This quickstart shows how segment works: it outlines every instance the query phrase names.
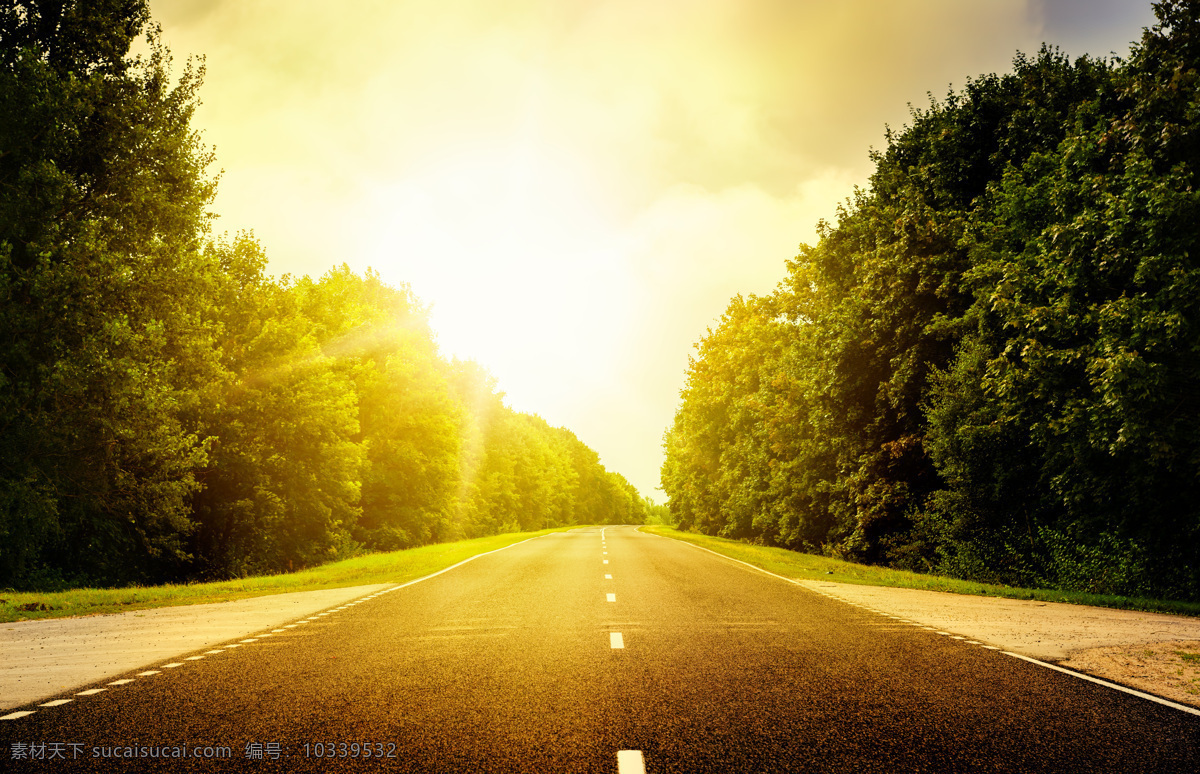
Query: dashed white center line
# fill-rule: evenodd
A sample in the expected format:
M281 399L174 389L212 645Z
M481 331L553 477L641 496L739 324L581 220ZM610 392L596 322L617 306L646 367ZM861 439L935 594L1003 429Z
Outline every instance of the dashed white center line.
M0 716L0 720L12 720L21 718L35 713L35 711L17 711L4 716Z
M127 684L135 681L132 679L121 679L109 683L106 685L113 686L117 686Z
M72 701L72 699L60 699L37 705L43 707L54 707L63 705Z
M624 649L624 644L622 633L616 632L610 632L610 647L613 649Z
M289 625L285 625L285 629L291 628L295 628L299 625L297 624L291 624Z
M161 668L175 668L183 666L183 663L179 662L172 662L174 663L163 664Z
M81 696L89 696L97 694L106 690L105 688L94 688L79 692L74 695Z
M213 655L220 654L224 652L223 650L210 650L205 653L205 655Z
M639 750L622 750L617 753L618 769L619 774L645 774L645 767L642 752Z
M285 631L285 628L282 628L278 629L272 630L272 633L281 633Z
M202 655L198 655L196 656L186 657L185 661L186 660L191 661L200 660L204 658L204 656Z
M240 647L240 643L233 643L235 644L231 644L224 646L223 645L224 649L231 649L233 648Z
M603 564L609 564L609 560L605 559L601 561L603 561Z
M144 672L136 674L139 677L143 677L155 675L160 674L160 670L149 670Z
M615 593L607 593L606 598L608 602L614 602L616 601L616 597Z
M257 641L257 638L250 638L239 641L239 643L252 643Z
M610 574L605 574L605 579L609 579L610 580L612 579L612 575Z

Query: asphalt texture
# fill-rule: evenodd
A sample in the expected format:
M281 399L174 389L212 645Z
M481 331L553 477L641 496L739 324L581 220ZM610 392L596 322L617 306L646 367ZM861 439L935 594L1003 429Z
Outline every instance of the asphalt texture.
M7 771L185 771L618 772L618 751L639 750L648 774L675 772L1200 772L1200 717L1061 674L972 643L846 604L673 540L612 526L548 535L484 556L434 577L229 647L184 654L93 686L105 690L81 696L77 691L23 708L33 714L0 722L0 769Z

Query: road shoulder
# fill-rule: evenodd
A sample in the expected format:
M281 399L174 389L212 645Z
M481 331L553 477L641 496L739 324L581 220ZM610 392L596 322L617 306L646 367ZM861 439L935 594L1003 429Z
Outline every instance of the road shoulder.
M1200 707L1200 658L1192 654L1200 654L1200 618L1049 602L983 597L914 589L868 586L819 581L795 580L797 584L850 603L892 615L1101 678L1185 704Z
M4 623L0 628L0 710L17 707L81 686L125 673L152 662L238 638L353 600L394 584L378 584L303 592L285 593L228 602L158 608L115 614Z

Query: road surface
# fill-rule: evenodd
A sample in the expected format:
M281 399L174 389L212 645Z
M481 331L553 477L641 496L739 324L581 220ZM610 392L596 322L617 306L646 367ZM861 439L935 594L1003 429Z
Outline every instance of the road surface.
M939 772L1200 772L1200 717L1031 664L998 651L846 604L676 541L612 527L548 535L488 554L439 575L216 648L179 655L85 689L19 708L0 723L0 767L7 771L189 771L636 772Z

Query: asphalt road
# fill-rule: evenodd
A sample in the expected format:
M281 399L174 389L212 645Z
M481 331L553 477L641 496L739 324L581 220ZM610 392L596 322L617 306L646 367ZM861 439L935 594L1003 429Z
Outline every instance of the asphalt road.
M988 648L842 603L689 546L622 527L548 535L485 556L437 576L225 648L186 654L130 673L101 691L20 708L33 714L0 722L0 768L9 771L206 771L619 772L678 772L1200 772L1200 717L1063 675ZM152 749L189 758L109 757L151 755Z

